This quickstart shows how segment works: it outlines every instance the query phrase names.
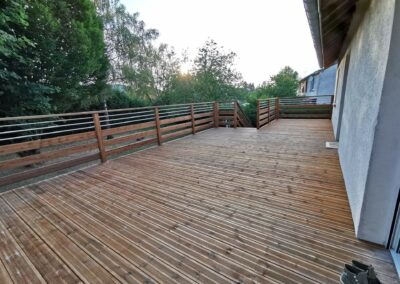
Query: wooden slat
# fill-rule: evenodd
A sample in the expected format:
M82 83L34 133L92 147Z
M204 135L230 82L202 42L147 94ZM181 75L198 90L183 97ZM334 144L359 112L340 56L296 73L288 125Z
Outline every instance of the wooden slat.
M56 251L60 256L74 271L84 282L90 283L101 282L118 283L118 281L103 267L98 264L94 259L90 257L64 234L58 230L42 216L27 204L21 201L15 193L10 193L3 196L4 199L12 205L14 209L18 211L22 219L31 226L41 238L46 238L47 245L54 251Z
M72 147L51 151L46 152L39 154L32 155L20 158L10 160L6 160L0 163L0 170L5 170L33 164L42 162L52 160L63 157L67 157L70 155L83 152L89 151L97 148L98 144L96 143L91 143Z
M234 115L234 111L232 110L220 110L219 114L221 115L219 116L232 116Z
M109 156L110 156L122 153L123 152L129 151L137 148L152 144L156 142L157 142L157 138L148 138L150 139L146 139L139 142L134 143L109 150L106 151L108 157Z
M191 120L191 115L187 115L185 116L181 116L173 118L164 119L160 120L160 124L163 125L167 124L176 123L178 122Z
M73 142L78 142L82 141L96 138L96 135L94 131L89 131L91 132L86 132L82 133L66 135L61 136L52 138L34 140L32 141L23 142L7 145L0 146L0 154L7 154L19 152L36 149L40 149L45 147L58 145L65 144Z
M321 119L325 118L328 119L331 117L330 113L325 114L321 114L307 113L306 114L302 113L289 114L285 113L281 113L281 118L304 118L317 119Z
M169 139L178 137L186 135L191 133L191 128L187 128L189 129L185 129L170 133L166 134L163 135L163 139Z
M207 112L205 113L199 113L194 115L195 119L206 117L213 117L213 112Z
M146 137L156 135L156 130L154 129L152 130L150 130L138 132L133 134L125 135L123 136L110 139L104 141L104 144L107 146L134 141L137 139L145 138Z
M99 159L99 153L94 154L66 161L53 164L35 169L30 170L10 175L0 178L0 186L8 185L14 183L18 182L43 175L61 170L72 167Z
M139 130L148 128L155 127L156 125L155 121L149 121L151 122L147 122L136 124L118 127L108 129L104 129L102 132L103 136L106 136L118 134L126 132Z
M195 121L195 124L196 126L199 125L206 123L211 122L214 120L211 116L210 118L200 119Z
M196 132L197 132L208 129L213 127L213 124L207 123L208 124L199 125L201 126L196 126Z
M192 126L192 122L184 122L186 123L181 123L173 125L171 125L164 127L161 128L161 133L166 133L171 131L180 129L190 127Z
M13 281L10 276L10 275L5 267L3 263L0 258L0 283L10 284L14 282Z
M46 282L37 270L28 257L23 251L4 225L0 221L0 233L1 231L0 246L1 250L0 257L1 261L4 265L8 272L9 276L14 283L46 283Z
M10 233L19 245L24 253L32 262L45 281L52 283L76 283L81 281L77 276L52 250L48 248L45 242L25 223L19 218L4 200L0 197L0 220L8 229ZM1 283L9 283L3 280Z
M317 104L313 105L309 104L302 104L304 105L299 104L289 105L281 104L281 109L301 108L306 109L331 109L332 105L328 104Z
M323 112L328 113L330 112L330 108L282 108L281 106L281 113L284 112L307 112L311 113L316 112Z

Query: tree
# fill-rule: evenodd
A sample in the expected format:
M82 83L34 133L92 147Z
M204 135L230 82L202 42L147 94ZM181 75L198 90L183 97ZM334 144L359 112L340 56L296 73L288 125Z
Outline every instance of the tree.
M225 52L214 40L209 40L205 42L204 46L199 49L198 54L194 62L194 68L193 72L196 82L197 101L206 100L218 100L222 101L229 100L237 96L236 89L240 82L241 78L241 74L234 69L234 60L237 55L233 52Z
M264 82L260 88L258 88L257 92L259 97L285 97L296 96L297 88L298 88L299 80L298 72L294 71L291 67L286 66L275 75L271 76L269 82Z
M184 74L179 73L172 77L167 87L158 99L156 103L157 105L168 104L191 103L196 102L196 91L195 80L192 74L188 73Z
M256 124L257 99L263 98L286 97L296 96L297 89L299 81L298 73L288 66L287 66L282 69L275 75L271 76L269 81L264 83L253 91L250 91L251 87L247 86L249 90L247 97L247 104L244 110L247 116L250 118L254 125Z
M4 34L14 34L23 47L14 49L18 56L7 56L7 52L0 54L5 60L11 74L15 74L16 83L6 77L2 82L2 90L8 90L2 94L2 106L5 110L1 115L36 114L68 111L78 109L104 88L108 65L104 47L102 24L96 14L94 6L91 0L64 0L52 1L36 0L30 1L6 0L6 7L13 7L14 11L4 10L6 22L1 22L3 32L1 45L6 47L13 43L13 37L3 37Z
M0 98L1 102L0 111L0 116L8 116L21 114L40 113L46 113L50 110L49 98L42 94L55 91L55 87L47 86L41 82L33 80L30 75L30 71L35 67L35 59L31 57L26 56L26 50L35 48L35 44L33 40L27 36L29 23L28 22L28 16L24 8L26 2L22 0L5 0L0 3Z

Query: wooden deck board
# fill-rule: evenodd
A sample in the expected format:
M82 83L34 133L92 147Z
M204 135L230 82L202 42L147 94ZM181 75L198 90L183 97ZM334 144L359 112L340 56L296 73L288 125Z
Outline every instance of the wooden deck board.
M337 283L343 265L355 259L374 265L383 283L399 283L388 251L379 246L355 239L352 220L336 151L325 147L325 141L333 141L330 120L298 120L280 119L258 130L248 128L228 129L224 128L214 129L113 160L99 166L84 169L8 192L0 195L0 228L2 235L0 250L0 283L74 283L79 282L170 283Z

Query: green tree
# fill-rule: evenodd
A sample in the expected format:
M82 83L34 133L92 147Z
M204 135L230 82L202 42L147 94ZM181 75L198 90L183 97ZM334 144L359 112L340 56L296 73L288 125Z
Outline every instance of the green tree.
M103 22L106 47L108 56L111 66L109 80L111 84L121 84L126 86L126 90L130 96L134 96L152 101L160 94L167 83L165 78L168 77L167 72L171 70L175 63L173 59L175 53L164 44L154 48L154 41L159 35L158 31L154 29L147 29L144 22L140 20L138 13L129 13L123 4L118 0L94 0L97 10Z
M55 1L35 0L30 1L6 0L5 7L2 11L1 23L2 27L0 56L7 66L7 71L13 75L15 82L9 77L2 76L2 115L35 114L51 112L60 112L78 109L104 88L108 65L103 38L102 24L96 13L93 3L89 0L59 0ZM7 49L15 43L16 38L19 42L14 50L15 54L7 53ZM5 36L14 34L14 38Z
M193 76L189 73L184 74L178 73L170 79L169 83L167 87L157 101L156 104L160 105L165 104L191 103L196 102L196 91L195 80Z
M54 92L55 88L32 78L31 70L33 70L36 63L34 57L27 56L26 50L35 48L35 42L28 36L28 16L25 11L25 1L21 0L5 0L0 3L0 98L1 102L0 109L0 116L9 116L22 114L41 113L47 113L50 109L49 98L43 94Z
M241 74L234 69L234 62L236 55L234 52L227 52L214 41L212 39L205 42L204 46L199 49L198 54L194 62L194 67L193 74L196 81L196 90L197 96L196 101L214 100L225 101L235 98L238 96L237 88L241 81Z
M282 69L275 75L271 76L269 81L265 82L254 90L252 87L247 84L245 85L249 91L247 95L247 102L246 106L244 110L247 116L250 118L254 125L256 124L257 99L273 98L278 97L287 97L296 96L299 80L298 73L290 67L288 65Z
M298 72L297 72L290 67L286 66L275 75L271 76L269 81L262 84L256 91L259 97L285 97L296 96L299 80Z

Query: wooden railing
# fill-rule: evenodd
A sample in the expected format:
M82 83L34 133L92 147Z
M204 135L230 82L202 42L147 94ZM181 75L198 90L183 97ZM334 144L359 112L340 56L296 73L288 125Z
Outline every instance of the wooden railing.
M267 99L259 99L257 102L257 129L258 129L273 121L274 120L279 118L279 99L277 98L271 98Z
M295 97L274 98L266 99L259 99L257 102L257 128L260 128L276 119L283 118L331 118L333 101L333 96L329 95L330 96L317 96Z
M281 98L279 99L280 111L280 117L283 118L331 118L333 101L333 96L329 95L327 96L315 96L295 97Z
M239 103L236 101L232 101L234 102L224 103L219 103L219 126L224 127L252 127L252 122L248 119Z
M222 125L222 121L229 120L229 124L233 127L247 126L246 118L237 102L229 103L205 102L201 103L122 109L113 110L31 116L0 118L0 186L3 186L98 160L103 162L116 155L156 144L161 145L166 141ZM234 111L227 114L230 109Z

